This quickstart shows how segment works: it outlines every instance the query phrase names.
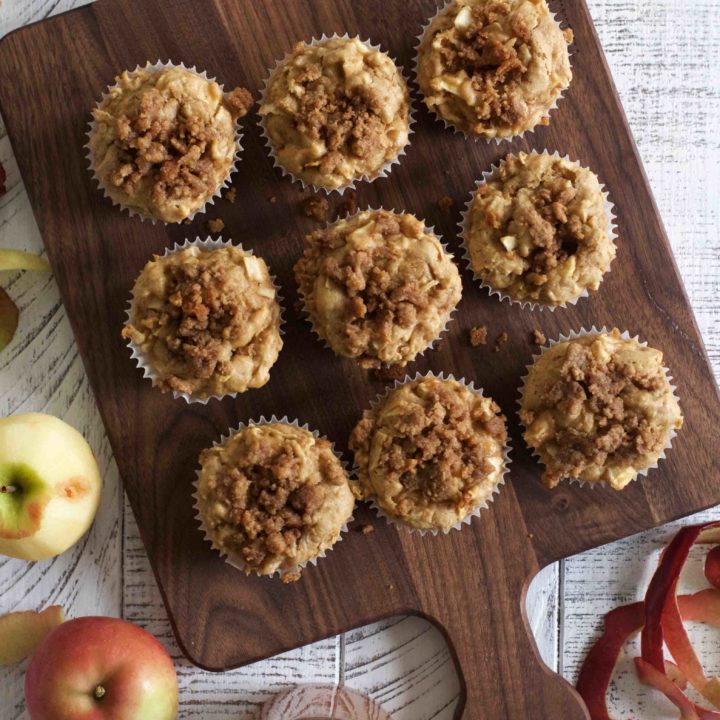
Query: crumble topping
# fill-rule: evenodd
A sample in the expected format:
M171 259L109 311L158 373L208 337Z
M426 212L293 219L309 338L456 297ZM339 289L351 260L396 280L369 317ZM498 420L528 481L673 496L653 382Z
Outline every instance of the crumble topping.
M272 72L260 112L277 159L283 167L297 177L318 187L333 189L344 187L363 177L374 178L388 162L396 158L408 142L410 100L407 85L390 57L365 45L357 39L334 38L315 45L297 43L292 54Z
M355 453L361 495L373 498L391 516L414 527L447 529L459 523L490 497L501 478L504 468L503 451L507 438L505 419L495 403L456 381L425 378L405 384L392 391L378 407L365 412L350 438L350 449Z
M219 85L181 68L122 73L114 87L93 112L97 125L90 139L93 167L111 198L122 206L134 209L141 214L171 223L180 222L202 208L228 177L236 151L234 119L245 115L253 100L245 88L237 88L224 96Z
M204 450L200 457L199 505L201 517L215 548L243 564L246 575L254 572L267 575L281 570L284 581L296 581L300 575L300 565L321 554L339 539L342 528L352 515L355 501L345 470L326 439L316 438L309 431L284 423L249 426L234 434L224 445Z
M327 228L308 235L306 251L295 267L295 275L315 330L337 354L356 359L363 368L378 368L381 364L405 366L439 336L461 296L461 281L457 268L436 237L427 231L423 223L412 215L379 210L363 212L348 220L342 220Z
M566 36L553 18L545 0L454 0L430 25L420 44L418 62L418 80L428 108L460 131L488 138L513 136L548 122L548 113L560 93L569 86L572 77L568 49L571 35Z
M619 491L635 478L639 472L653 466L669 443L673 432L682 426L683 418L665 371L662 352L642 345L636 340L624 340L617 329L608 334L592 335L558 344L545 351L531 369L525 385L520 417L526 428L525 438L547 467L542 479L547 487L555 487L564 477L593 482L606 482Z
M597 290L616 253L615 244L609 235L610 225L602 189L596 174L578 164L554 156L521 153L507 156L494 178L479 186L472 201L466 221L465 238L473 271L488 285L507 294L516 301L532 301L551 306L561 305L579 298L584 292Z
M155 374L154 385L164 392L172 390L199 398L245 391L268 383L270 369L277 359L282 343L280 335L280 309L271 277L263 260L235 247L207 251L193 247L151 260L145 267L134 285L132 319L123 330L123 336L136 345Z

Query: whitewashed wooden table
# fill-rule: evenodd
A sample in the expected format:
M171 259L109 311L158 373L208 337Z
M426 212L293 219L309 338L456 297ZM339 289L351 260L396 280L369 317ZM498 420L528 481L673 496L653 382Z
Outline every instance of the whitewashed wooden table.
M97 613L118 616L140 624L161 639L176 660L181 683L181 718L250 720L258 717L262 701L286 686L307 682L338 683L368 692L399 720L449 720L453 714L459 685L443 638L425 621L407 618L372 626L236 671L219 675L199 671L180 658L109 448L56 285L50 276L3 273L0 281L21 308L21 327L12 345L0 355L0 412L4 415L35 410L55 414L80 429L94 448L106 481L103 502L92 531L73 550L52 561L33 564L0 558L0 613L61 603L71 617ZM720 0L588 0L637 141L715 369L720 377L720 133ZM547 569L532 585L528 603L531 624L546 663L573 682L583 656L598 631L602 615L618 604L640 598L660 548L674 530L670 526L578 556ZM41 252L42 243L0 119L0 158L8 173L8 193L0 199L0 246ZM667 703L649 695L623 670L611 693L611 705L618 719L642 716L659 720L678 717ZM0 0L0 37L16 27L83 4L88 0ZM0 720L25 719L21 668L0 671ZM693 628L710 672L720 672L720 647L712 634ZM688 583L700 582L700 557L694 554ZM720 518L720 508L695 519Z

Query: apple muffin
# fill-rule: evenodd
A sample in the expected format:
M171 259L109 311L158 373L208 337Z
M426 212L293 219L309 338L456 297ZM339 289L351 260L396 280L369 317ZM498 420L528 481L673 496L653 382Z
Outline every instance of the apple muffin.
M429 376L408 382L395 388L375 407L366 412L351 434L350 443L358 470L358 496L371 499L391 518L410 528L448 531L474 514L491 499L504 475L507 434L506 422L498 407L491 399L453 379L446 380Z
M123 72L93 112L94 122L89 135L90 163L102 187L115 203L144 217L170 223L178 223L200 211L229 178L239 146L235 123L237 118L246 115L253 102L250 92L240 87L225 95L220 85L184 68L176 67L157 69L148 67L131 73Z
M524 438L545 466L543 481L548 488L554 488L564 478L593 483L606 483L620 491L639 475L656 465L684 420L659 350L640 344L637 339L626 339L615 329L608 333L593 333L553 345L544 351L531 367L523 388L520 417L525 427Z
M260 109L260 116L276 162L296 179L326 190L342 189L361 179L374 180L399 156L409 142L410 122L410 98L407 85L399 69L388 55L354 38L334 37L310 44L298 43L291 54L276 67L269 78Z
M133 287L130 317L122 333L136 350L154 385L164 392L173 391L195 401L240 392L265 385L283 344L280 332L281 311L275 286L264 260L233 245L206 249L195 245L155 258L146 265Z
M435 235L426 228L423 222L409 214L398 214L385 210L368 210L307 235L305 253L295 266L295 274L305 306L315 330L338 355L355 359L362 367L377 368L384 364L404 367L439 337L461 297L462 287L458 269Z
M549 121L549 113L561 93L569 86L572 76L568 48L573 33L561 29L551 13L545 0L453 0L429 24L418 47L417 78L427 107L454 128L469 135L490 139L512 137Z
M321 556L339 540L342 530L351 519L355 502L347 473L328 440L315 436L308 430L283 422L245 426L223 444L203 451L201 455L197 497L200 520L213 546L247 574L272 575L278 571L285 581L297 580L304 564Z
M490 288L518 302L529 302L551 307L560 306L598 289L616 254L604 192L596 174L576 163L548 154L521 153L507 156L493 177L478 186L465 217L463 240L474 275Z

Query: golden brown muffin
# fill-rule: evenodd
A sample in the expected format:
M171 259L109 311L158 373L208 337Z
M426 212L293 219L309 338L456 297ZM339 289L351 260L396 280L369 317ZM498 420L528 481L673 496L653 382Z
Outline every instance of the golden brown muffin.
M461 297L462 288L458 269L435 235L429 232L422 221L409 214L397 214L384 210L369 210L308 235L305 253L295 266L295 273L305 305L316 331L338 355L356 359L362 367L376 368L383 364L405 366L439 337Z
M464 240L472 268L476 276L490 287L519 302L533 302L552 307L575 301L588 291L597 291L616 254L604 194L596 174L578 164L547 154L521 153L507 156L493 179L480 185L472 200L465 221Z
M93 112L95 125L90 134L91 167L99 178L102 187L114 202L143 216L171 223L180 222L202 209L229 177L239 145L236 137L235 118L245 115L253 102L248 90L238 88L225 96L218 84L182 68L148 69L122 73L116 84Z
M327 190L343 188L360 179L374 180L386 165L397 158L409 142L410 116L410 97L406 82L390 57L355 38L347 39L335 37L312 45L298 43L291 54L271 73L260 109L260 114L275 157L283 169L305 182Z
M589 335L557 344L544 351L531 368L524 386L520 417L525 426L525 440L546 466L542 481L550 488L557 486L561 479L566 478L592 482L608 482L614 489L621 490L641 473L655 465L669 445L674 434L683 424L683 416L666 373L661 351L641 345L636 339L623 339L616 328L609 333Z
M236 247L231 246L212 250L190 247L153 260L146 265L133 287L131 318L123 330L123 336L135 345L143 363L152 372L153 384L164 392L172 390L199 399L241 392L262 386L269 381L269 373L283 345L280 333L280 309L273 281L264 260Z
M505 471L504 450L507 439L505 419L494 402L456 381L427 377L409 382L393 390L377 407L365 412L350 438L350 449L355 453L361 497L372 498L392 518L412 528L447 531L461 522L490 500Z
M198 502L201 521L215 549L228 556L230 561L243 567L246 574L271 575L279 571L286 580L297 580L302 565L324 554L340 537L341 531L352 516L355 499L345 470L326 439L316 438L310 431L282 422L272 423L242 428L222 445L204 450L200 457L201 468L198 487Z
M572 35L570 31L562 31L553 17L545 0L454 0L433 20L424 34L418 52L417 78L428 108L459 131L484 138L504 138L517 135L549 121L549 112L562 91L568 87L572 78L568 48Z

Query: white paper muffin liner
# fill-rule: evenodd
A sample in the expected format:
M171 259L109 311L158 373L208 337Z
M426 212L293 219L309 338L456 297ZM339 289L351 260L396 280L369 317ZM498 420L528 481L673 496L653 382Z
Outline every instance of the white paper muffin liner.
M449 249L447 244L442 241L442 236L436 233L434 226L430 227L426 224L425 220L412 213L403 211L399 212L393 209L369 207L363 209L359 209L351 215L326 224L323 229L326 230L341 222L349 221L364 212L377 212L384 210L398 217L404 214L410 214L423 223L426 232L436 238L446 254L453 263L458 266L455 256ZM330 350L337 357L356 361L358 359L339 355L331 346L318 329L307 306L307 301L302 289L298 286L298 295L302 306L301 311L302 315L309 324L313 333L326 349ZM450 324L457 313L460 300L448 314L442 329L438 333L436 337L432 339L424 349L417 353L417 355L406 363L408 365L419 360L429 351L441 344L443 337L447 332ZM383 363L383 367L389 366Z
M247 565L241 557L234 553L229 553L215 546L210 533L203 523L200 510L199 486L201 469L196 469L196 479L193 483L193 491L192 496L194 500L193 508L196 512L195 517L206 542L231 566L243 572L246 572ZM233 436L245 428L278 423L283 423L310 432L316 440L327 438L315 430L310 430L308 423L302 424L296 419L291 420L286 416L279 418L273 415L269 418L261 417L257 420L250 420L246 423L241 422L218 440L213 442L213 447L222 446ZM339 537L332 545L324 550L318 555L289 569L280 568L271 574L264 574L253 571L249 574L265 578L281 578L287 575L301 572L309 565L316 566L321 558L325 558L342 540L354 518L354 513L346 521L341 528ZM336 449L335 444L331 442L331 449L340 462L349 479L348 464Z
M470 217L471 207L480 186L497 179L500 170L504 164L504 158L482 174L482 178L476 181L475 186L461 214L461 221L458 225L459 229L458 235L463 253L463 260L479 286L488 290L490 296L497 296L501 302L506 301L511 304L517 305L524 309L553 312L558 309L563 309L575 305L582 299L590 296L589 290L585 288L579 296L566 302L556 305L550 305L531 300L517 300L507 293L495 288L485 281L474 270L468 244L467 235L470 229ZM618 231L616 220L615 207L611 200L605 185L601 183L601 188L604 200L604 208L608 221L606 232L612 243L617 247ZM592 169L582 165L579 161L572 160L568 154L561 156L558 151L551 152L546 149L541 152L531 151L527 155L542 155L560 159L587 170L596 174ZM603 276L603 283L612 269L612 260Z
M499 480L493 488L492 493L463 518L450 528L415 528L392 516L382 508L372 495L365 500L385 521L403 531L422 536L429 535L436 536L441 533L445 535L462 529L464 525L470 525L474 518L479 518L483 509L487 509L501 490L509 473L509 469L512 461L510 454L512 448L508 434L503 450L503 467ZM392 392L409 383L428 378L433 378L443 381L456 381L477 395L488 398L482 388L476 388L473 381L468 382L463 378L456 378L453 374L441 372L440 374L429 371L423 374L418 372L413 376L407 375L403 380L395 380L393 384L388 386L370 403L369 410L374 410L385 402ZM359 466L354 461L352 471L354 476L359 478Z
M288 177L294 183L299 183L303 189L310 188L315 192L323 192L328 195L335 193L342 195L347 191L356 189L358 183L364 182L371 183L378 179L388 177L395 165L399 165L412 143L416 110L411 90L410 80L404 69L392 55L383 51L380 44L374 44L369 40L363 40L359 35L351 36L346 33L342 35L336 33L330 36L323 34L318 38L313 38L304 44L308 47L320 45L330 40L338 39L359 41L368 48L387 55L393 62L408 89L408 141L396 156L384 164L382 168L374 175L364 175L339 188L328 188L310 183L290 171L279 161L265 123L265 117L260 111L265 102L265 98L269 83L277 69L293 55L293 50L288 51L282 59L276 61L275 66L268 69L260 94L260 99L258 105L259 126L270 156L273 161L273 167L280 169L283 177Z
M198 237L193 241L187 239L181 244L176 243L172 248L166 248L165 252L159 257L166 257L180 251L195 247L207 251L234 247L255 257L254 251L245 249L241 243L235 243L229 239L225 240L221 237L217 238L208 237L204 239ZM128 339L127 344L131 352L131 359L135 361L138 367L143 373L143 378L150 379L154 388L159 377L146 357L143 351L132 339ZM235 398L242 393L235 392L222 395L210 395L203 398L195 397L187 393L172 390L172 394L175 399L182 399L189 403L207 404L211 399L221 399L227 397ZM281 337L285 334L283 327L285 322L284 313L284 298L280 287L277 282L276 276L271 273L266 263L276 295L275 299L280 308L279 323L279 332ZM134 304L134 298L131 293L126 310L126 324L132 323ZM245 392L251 391L256 388L249 388ZM255 256L265 261L261 256Z
M237 170L243 149L242 142L243 135L241 131L239 119L235 119L235 152L233 160L226 177L213 194L205 202L203 206L187 217L175 223L168 223L150 215L146 215L133 208L126 206L112 198L103 179L97 174L94 165L90 141L97 127L97 122L92 115L86 132L87 142L83 147L92 177L105 197L109 199L115 206L128 213L130 217L137 217L142 221L148 221L153 224L159 222L165 225L171 224L175 225L186 221L191 221L198 215L205 213L209 205L214 205L216 199L220 198L223 191L230 186L232 177ZM181 69L194 74L208 82L215 82L215 77L209 77L205 71L198 71L195 66L189 68L183 63L163 62L159 60L154 63L147 62L145 66L138 65L134 70L127 72L130 77L140 73L155 72L160 70ZM109 86L94 107L98 108L105 100L111 91L119 85L119 79L113 84ZM220 83L220 88L224 91L224 86Z
M532 368L542 355L554 346L562 343L591 335L610 334L614 328L605 326L598 328L593 325L589 330L584 328L564 334L560 334L557 339L549 340L532 359L531 363L526 366L526 373L522 376L520 386L518 390L519 396L517 401L519 422L523 432L523 439L527 428L520 417L519 413L523 406L525 386L529 375ZM677 430L672 428L667 444L659 456L657 461L647 468L639 471L630 482L635 482L638 478L647 476L651 470L657 469L660 462L666 459L666 453L672 449L672 444L677 435ZM594 489L599 486L611 487L607 481L588 481L570 477L562 479L566 482ZM672 376L668 367L663 363L663 370L668 381L673 396L679 404L680 399ZM625 340L635 340L643 347L649 347L647 342L640 339L639 335L632 335L627 331L622 331L620 337ZM530 447L526 443L526 447L531 450L533 456L539 466L546 467L538 451Z
M435 109L431 110L424 101L424 94L419 79L419 56L421 46L429 29L438 17L450 10L455 0L447 0L426 23L417 37L417 43L415 47L413 66L415 84L422 99L423 104L436 120L442 123L445 129L452 131L456 135L463 135L465 139L470 139L476 141L483 141L499 145L504 142L512 142L517 139L523 138L528 134L533 133L538 126L546 127L539 123L529 129L513 135L490 137L469 133L460 129L438 114ZM546 116L550 117L558 106L568 88L564 88L557 96L547 111ZM563 30L562 24L555 13L550 9L551 16L555 23ZM568 48L570 69L572 73L572 51Z

